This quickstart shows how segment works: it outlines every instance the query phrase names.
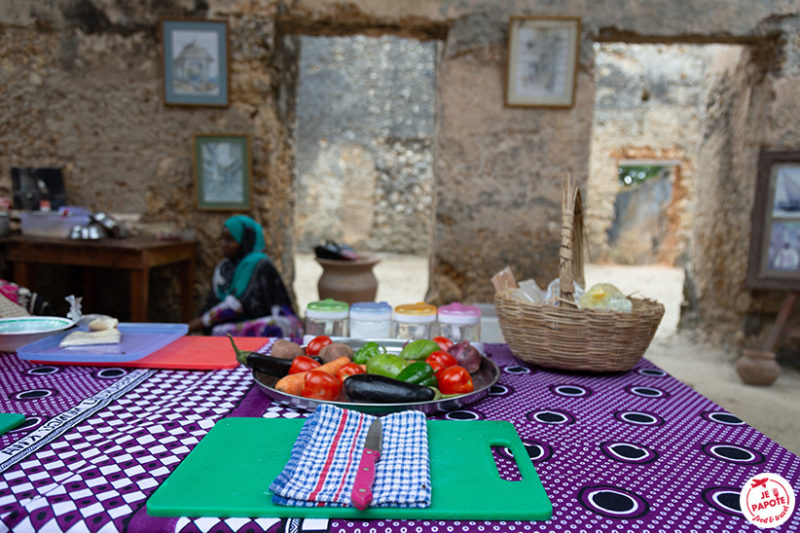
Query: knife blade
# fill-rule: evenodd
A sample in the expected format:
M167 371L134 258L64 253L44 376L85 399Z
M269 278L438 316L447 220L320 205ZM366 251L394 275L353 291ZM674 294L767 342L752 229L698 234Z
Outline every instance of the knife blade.
M368 431L364 449L358 467L351 495L351 499L353 506L360 510L365 510L371 502L373 497L372 488L375 477L375 473L376 463L379 461L382 447L382 426L379 418L375 418L372 422Z

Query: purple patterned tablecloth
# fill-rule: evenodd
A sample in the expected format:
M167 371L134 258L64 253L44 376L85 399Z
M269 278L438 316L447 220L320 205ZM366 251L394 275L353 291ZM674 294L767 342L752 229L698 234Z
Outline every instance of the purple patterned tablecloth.
M322 531L356 533L467 533L571 531L648 532L760 531L745 520L739 508L739 492L747 479L762 472L780 473L796 490L800 485L800 458L644 359L630 372L604 376L548 371L520 363L504 345L487 345L487 353L503 371L500 379L481 402L436 418L508 420L514 424L554 506L553 518L545 522L520 522L377 520L373 521L261 518L157 518L146 515L145 501L218 420L226 416L305 417L306 413L271 403L254 385L246 368L207 372L33 365L10 354L0 354L0 412L20 412L28 416L23 426L0 437L0 524L12 531L98 531L175 532ZM515 467L499 451L496 457L502 477L513 480ZM800 531L800 515L797 511L779 531Z

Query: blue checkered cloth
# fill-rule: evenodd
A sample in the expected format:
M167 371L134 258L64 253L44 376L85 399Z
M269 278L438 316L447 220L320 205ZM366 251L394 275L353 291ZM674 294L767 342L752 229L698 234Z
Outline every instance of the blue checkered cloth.
M292 449L290 458L284 469L270 486L275 504L291 506L350 506L352 489L370 425L376 417L324 403L307 419ZM403 507L424 508L430 506L431 496L430 470L426 421L423 413L416 411L405 411L381 417L383 436L381 455L377 464L371 507Z

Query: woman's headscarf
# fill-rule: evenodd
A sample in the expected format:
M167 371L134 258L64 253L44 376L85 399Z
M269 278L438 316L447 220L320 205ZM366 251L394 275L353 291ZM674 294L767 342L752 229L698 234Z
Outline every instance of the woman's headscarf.
M243 215L236 215L227 219L224 224L240 247L240 258L236 266L231 282L226 286L216 286L217 297L221 300L229 294L241 298L247 288L256 265L263 259L269 259L263 251L265 247L265 242L261 226L249 216Z

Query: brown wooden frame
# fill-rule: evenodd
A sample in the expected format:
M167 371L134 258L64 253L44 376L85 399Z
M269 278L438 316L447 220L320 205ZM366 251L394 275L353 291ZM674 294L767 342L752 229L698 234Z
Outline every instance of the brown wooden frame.
M581 36L581 19L576 17L568 17L512 16L509 21L507 58L505 82L505 107L571 108L574 104L577 81L577 76L580 52ZM567 49L567 85L565 93L552 98L544 97L526 97L516 94L513 81L516 72L517 44L516 40L519 28L527 22L532 22L538 25L556 28L563 28L574 33L570 46L575 48L572 55Z
M796 200L798 205L777 212L775 207L776 185L781 176L776 175L779 166L795 168L800 177L800 151L781 151L771 152L762 150L759 155L757 182L751 220L751 238L748 263L747 282L748 287L753 288L782 289L795 291L800 290L800 264L794 269L776 267L769 247L776 242L773 238L777 236L779 231L795 235L793 240L800 245L800 195ZM769 259L773 259L772 267ZM796 208L798 214L793 214ZM800 249L796 250L800 254Z
M227 107L230 101L230 49L229 28L227 20L199 19L181 19L168 18L160 20L159 24L161 47L162 97L165 105L170 106L194 106ZM167 58L168 52L172 46L167 44L165 26L169 24L184 24L188 26L206 26L202 31L217 31L224 37L220 40L220 44L224 49L224 53L219 57L225 60L224 68L220 70L221 95L217 98L211 98L200 95L196 96L181 96L171 95L168 89L168 83L172 78L170 74L170 67ZM194 28L188 27L183 31L188 31Z
M198 210L232 211L248 211L252 205L252 185L253 181L252 166L252 151L250 137L246 134L194 134L193 139L193 170ZM243 167L242 185L245 198L242 202L209 201L203 199L204 179L202 175L200 157L200 145L204 143L227 141L241 143L245 148Z

